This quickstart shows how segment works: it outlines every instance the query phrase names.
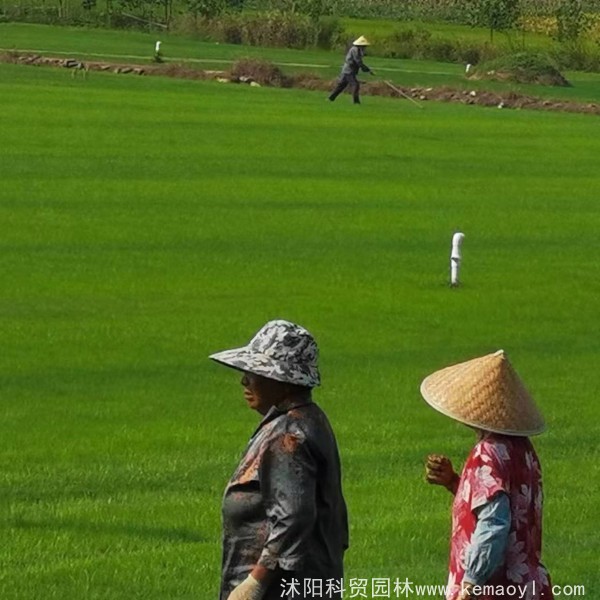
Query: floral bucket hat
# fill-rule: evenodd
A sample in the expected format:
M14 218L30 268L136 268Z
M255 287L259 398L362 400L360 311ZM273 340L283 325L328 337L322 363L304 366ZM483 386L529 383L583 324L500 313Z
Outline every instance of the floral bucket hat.
M318 347L312 335L303 327L285 320L273 320L265 324L250 341L246 346L212 354L209 358L224 365L241 371L245 371L282 382L314 388L320 384L320 376L317 363L318 355Z

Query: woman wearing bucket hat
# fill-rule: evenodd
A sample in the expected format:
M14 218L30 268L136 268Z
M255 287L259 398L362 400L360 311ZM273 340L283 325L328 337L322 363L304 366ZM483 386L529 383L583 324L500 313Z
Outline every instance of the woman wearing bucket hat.
M525 598L529 600L553 599L548 572L541 562L543 494L540 463L528 436L543 433L545 427L543 418L505 354L501 351L437 371L424 380L421 386L422 397L436 410L472 428L477 432L478 440L468 457L460 476L455 473L448 458L438 455L429 455L426 467L426 478L429 483L445 486L454 496L452 515L452 533L447 600L463 600L469 598L492 600Z
M313 598L312 585L321 585L324 593L327 580L341 584L343 573L343 554L348 545L348 529L346 505L342 494L340 461L335 437L325 414L311 399L311 390L321 383L317 362L318 351L315 340L305 328L283 320L274 320L264 325L246 346L213 354L210 359L243 372L242 381L246 403L263 417L225 491L222 510L223 522L223 558L220 600L272 600L286 597L285 589L296 599ZM333 593L327 597L338 598L340 594Z
M369 44L368 40L363 36L359 36L353 43L346 55L339 80L335 88L329 96L329 101L334 101L341 92L350 84L353 95L353 100L355 104L360 104L360 99L359 94L360 88L360 84L357 78L358 71L374 73L369 67L364 64L363 59L365 53L365 49Z

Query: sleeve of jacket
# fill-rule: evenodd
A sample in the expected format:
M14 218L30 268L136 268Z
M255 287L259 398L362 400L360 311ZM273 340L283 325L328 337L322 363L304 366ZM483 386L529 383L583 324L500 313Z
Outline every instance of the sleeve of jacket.
M363 54L358 48L354 47L355 52L354 57L355 55L355 61L358 68L364 72L370 72L370 68L363 62Z
M284 433L272 441L264 454L259 471L259 481L270 529L269 535L258 563L266 568L273 569L278 566L284 570L293 571L300 570L308 552L307 541L316 520L316 486L317 464L301 431Z
M477 523L466 558L465 580L474 584L483 585L500 565L504 561L509 535L511 523L511 513L509 497L501 491L488 502L477 510Z

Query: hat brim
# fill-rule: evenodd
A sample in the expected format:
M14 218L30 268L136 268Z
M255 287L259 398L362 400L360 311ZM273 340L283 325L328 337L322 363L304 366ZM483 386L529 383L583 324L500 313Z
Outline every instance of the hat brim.
M255 351L248 347L242 347L211 354L209 358L222 365L244 372L248 372L281 382L312 388L320 385L319 371L313 368L302 369L296 365L285 365L269 356Z
M521 430L506 428L496 428L486 423L470 419L463 415L458 410L453 410L440 406L433 397L428 394L427 387L428 377L422 383L420 387L420 391L423 398L427 404L443 415L463 424L470 427L499 434L524 437L527 437L541 434L546 430L546 426L543 421L537 429Z

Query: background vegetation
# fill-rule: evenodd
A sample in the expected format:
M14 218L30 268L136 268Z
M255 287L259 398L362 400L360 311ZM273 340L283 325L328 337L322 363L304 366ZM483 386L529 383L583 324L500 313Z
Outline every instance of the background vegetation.
M0 0L0 21L23 21L41 23L131 28L161 32L169 31L191 34L206 40L259 46L344 48L358 31L369 34L374 43L371 49L374 54L399 58L422 58L475 64L511 52L548 48L559 66L573 69L600 70L600 2L596 0L455 0L409 0L405 2L338 0ZM440 30L439 23L456 26ZM365 25L359 29L357 19Z
M245 342L268 319L283 316L308 326L320 342L323 386L315 395L336 428L344 466L344 483L351 516L351 548L347 555L347 577L397 577L425 584L445 581L449 527L449 496L422 483L422 459L430 451L449 453L458 468L473 442L471 432L426 408L417 391L423 376L444 365L504 347L548 419L549 432L535 441L544 465L546 497L544 558L557 584L584 584L591 598L600 584L597 489L599 465L597 299L600 292L598 136L591 135L595 117L430 104L421 112L406 102L370 98L357 110L345 96L332 105L317 93L94 73L84 82L65 71L0 64L0 178L0 265L4 281L0 289L2 418L0 422L0 594L3 600L76 599L214 599L220 574L220 494L258 420L242 403L238 375L207 361L208 353ZM456 228L466 232L462 289L447 288L449 244ZM141 46L152 38L106 32L105 48ZM56 48L71 42L98 53L83 29L54 36Z

